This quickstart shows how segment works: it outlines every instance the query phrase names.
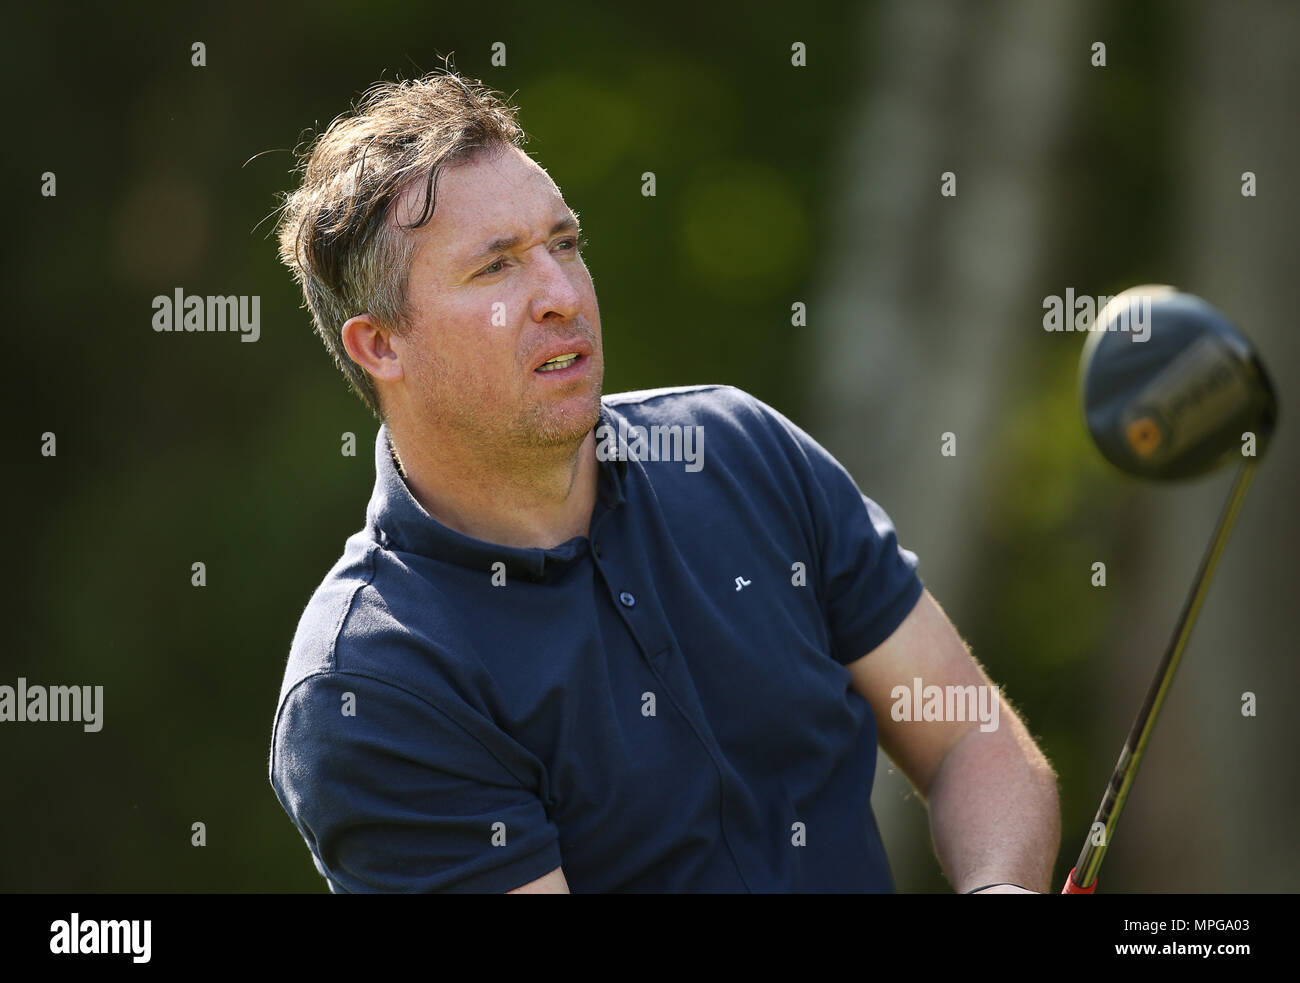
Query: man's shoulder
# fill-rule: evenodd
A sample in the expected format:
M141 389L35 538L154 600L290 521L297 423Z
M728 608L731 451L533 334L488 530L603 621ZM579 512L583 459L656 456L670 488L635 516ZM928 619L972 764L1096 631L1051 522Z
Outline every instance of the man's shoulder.
M741 430L751 430L756 423L775 424L780 417L771 407L743 389L727 384L702 384L640 390L604 395L601 402L626 418L630 424L644 426L698 423L705 419L720 424L730 424Z
M439 584L411 571L404 557L382 547L362 531L349 538L344 553L313 592L298 621L284 671L273 720L270 759L271 780L278 788L304 780L334 739L380 741L409 727L392 728L395 720L411 721L411 714L438 713L464 727L474 722L456 681L476 665L472 645L466 643L455 616L455 606L440 594ZM369 713L359 726L355 716L357 705L364 705ZM333 712L318 715L315 711L327 708Z
M608 395L602 398L604 403L623 417L630 426L656 426L699 425L714 448L723 450L744 447L758 454L785 460L796 469L806 468L809 448L821 449L810 436L784 414L751 393L729 384L708 384L641 390Z
M394 562L365 529L348 538L343 553L314 590L300 615L292 640L280 695L281 703L289 691L308 678L333 674L385 675L369 657L379 646L396 658L397 650L411 640L412 630L389 604L394 592L383 589L392 574L385 567Z

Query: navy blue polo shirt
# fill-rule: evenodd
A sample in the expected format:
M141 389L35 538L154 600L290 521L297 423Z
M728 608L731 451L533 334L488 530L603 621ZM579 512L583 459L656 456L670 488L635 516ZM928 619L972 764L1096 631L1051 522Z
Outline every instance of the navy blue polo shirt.
M294 638L273 724L270 781L333 892L509 891L561 866L572 892L889 892L894 886L870 801L876 761L875 718L844 667L889 638L922 594L915 555L900 546L889 519L824 448L773 408L731 386L693 386L604 396L597 434L602 452L590 534L551 548L513 549L470 538L436 522L415 499L394 465L385 425L376 437L376 483L363 530L354 535L307 605ZM696 427L697 445L673 436L673 427Z

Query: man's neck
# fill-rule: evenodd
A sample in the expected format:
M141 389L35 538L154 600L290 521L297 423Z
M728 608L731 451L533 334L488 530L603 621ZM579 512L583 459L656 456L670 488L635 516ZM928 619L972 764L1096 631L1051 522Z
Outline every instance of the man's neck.
M596 459L594 430L589 431L579 446L512 451L494 459L474 450L451 448L444 440L433 440L414 434L393 435L390 428L390 437L409 490L426 511L441 524L472 538L513 548L549 548L588 533L597 492L598 464Z

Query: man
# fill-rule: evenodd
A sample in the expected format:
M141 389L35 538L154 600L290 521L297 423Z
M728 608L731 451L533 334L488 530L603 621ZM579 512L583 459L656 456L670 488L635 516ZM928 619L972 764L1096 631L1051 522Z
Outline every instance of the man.
M695 386L604 396L600 311L573 213L546 172L525 154L513 111L480 86L450 73L376 87L317 141L281 219L281 254L302 286L319 334L360 396L382 421L376 440L376 484L365 522L306 606L293 642L273 729L270 780L333 892L892 891L894 886L869 801L878 741L928 802L936 854L957 891L1045 892L1060 836L1055 774L915 575L916 556L900 547L887 516L813 439L772 408L730 386ZM994 728L966 713L900 715L892 710L915 681L993 694Z

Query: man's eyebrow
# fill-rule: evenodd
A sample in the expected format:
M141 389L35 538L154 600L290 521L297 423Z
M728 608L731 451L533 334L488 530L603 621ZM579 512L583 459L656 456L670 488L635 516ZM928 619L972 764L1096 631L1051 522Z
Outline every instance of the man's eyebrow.
M486 243L463 260L467 265L472 264L478 260L502 252L511 250L518 246L522 240L519 235L495 238ZM576 212L565 216L557 220L548 233L548 239L563 232L579 232L579 226Z

